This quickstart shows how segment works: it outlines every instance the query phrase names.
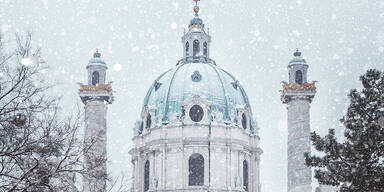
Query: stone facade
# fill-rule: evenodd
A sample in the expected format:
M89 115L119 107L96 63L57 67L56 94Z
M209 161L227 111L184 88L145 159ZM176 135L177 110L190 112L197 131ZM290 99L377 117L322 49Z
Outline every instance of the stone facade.
M293 99L288 105L287 109L288 111L288 151L287 155L288 165L288 186L289 192L311 192L312 190L311 186L312 182L311 168L307 167L305 163L304 153L310 153L311 149L310 136L310 123L309 121L310 117L309 113L310 109L310 101L303 99Z

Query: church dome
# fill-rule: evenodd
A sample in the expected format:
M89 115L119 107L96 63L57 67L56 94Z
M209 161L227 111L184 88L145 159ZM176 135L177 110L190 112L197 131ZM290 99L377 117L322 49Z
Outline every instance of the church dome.
M187 125L192 124L208 125L212 123L231 125L237 126L249 131L253 134L257 134L256 124L253 119L251 109L248 98L243 88L235 77L228 72L218 67L214 61L210 58L210 50L211 36L204 29L203 20L198 17L199 6L194 6L195 16L191 21L188 32L185 32L182 38L183 52L183 59L180 60L175 67L161 74L152 84L145 97L142 109L141 118L136 127L139 134L145 129L167 124L182 123Z
M234 76L217 66L214 61L207 58L196 58L191 61L182 60L173 68L160 75L154 82L148 91L144 101L143 110L146 105L154 110L157 117L162 119L163 123L166 123L170 118L170 114L177 114L182 117L183 113L183 104L196 95L207 101L210 105L208 113L219 113L223 121L228 123L233 122L237 122L238 110L240 108L249 110L250 122L250 128L253 133L254 129L254 125L250 109L248 98L243 88L235 78Z

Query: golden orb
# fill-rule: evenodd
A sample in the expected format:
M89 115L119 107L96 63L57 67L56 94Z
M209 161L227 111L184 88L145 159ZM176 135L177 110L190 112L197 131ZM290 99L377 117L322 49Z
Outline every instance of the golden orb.
M200 8L198 8L200 7L196 5L195 7L194 5L194 12L197 13L198 13Z

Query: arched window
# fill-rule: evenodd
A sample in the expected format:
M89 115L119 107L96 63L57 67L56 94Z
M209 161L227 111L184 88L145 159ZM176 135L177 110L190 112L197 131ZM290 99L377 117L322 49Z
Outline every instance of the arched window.
M249 182L249 173L248 164L246 160L244 160L243 163L243 188L245 191L249 191L249 186L248 188Z
M192 154L189 159L189 186L200 186L204 185L204 160L203 155L195 153L197 154Z
M92 85L96 85L99 84L99 72L98 71L94 71L92 74Z
M146 118L146 127L148 130L151 126L151 120L152 122L151 116L149 113Z
M186 42L185 47L186 55L188 58L189 54L189 42Z
M207 57L208 51L208 47L207 42L204 42L203 47L203 53L205 57Z
M193 45L193 56L197 56L199 54L200 48L199 41L198 40L194 40Z
M149 190L150 178L150 163L148 159L145 163L144 170L144 191L148 191Z
M303 75L301 70L297 70L299 71L296 71L295 76L295 82L299 84L302 84L303 82Z
M247 118L244 112L242 115L242 126L245 130L247 127Z

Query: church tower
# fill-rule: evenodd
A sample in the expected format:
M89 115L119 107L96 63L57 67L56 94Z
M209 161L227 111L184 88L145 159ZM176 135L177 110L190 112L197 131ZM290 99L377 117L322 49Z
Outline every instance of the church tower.
M84 85L80 83L79 95L82 101L85 105L85 123L84 146L89 149L84 153L84 169L86 173L83 179L83 192L106 192L107 168L106 162L107 158L106 146L107 142L106 134L107 130L106 121L107 105L112 103L113 99L111 84L110 82L106 84L106 73L107 67L105 62L101 59L101 55L97 50L90 60L86 68L88 72L88 84Z
M283 104L287 104L288 116L288 154L287 152L288 160L288 192L312 192L312 175L311 168L305 165L305 160L304 153L311 153L310 128L310 105L316 93L315 81L308 83L307 76L308 65L305 59L302 58L301 53L297 50L294 54L294 58L290 61L288 66L289 76L289 83L283 82L283 88L281 98Z

